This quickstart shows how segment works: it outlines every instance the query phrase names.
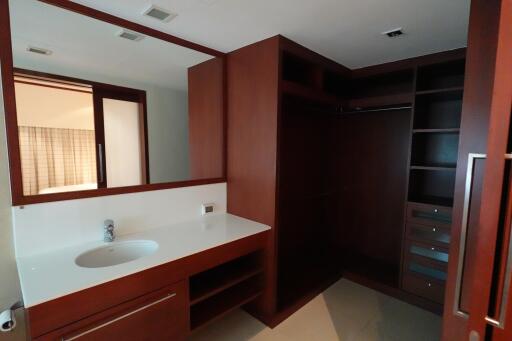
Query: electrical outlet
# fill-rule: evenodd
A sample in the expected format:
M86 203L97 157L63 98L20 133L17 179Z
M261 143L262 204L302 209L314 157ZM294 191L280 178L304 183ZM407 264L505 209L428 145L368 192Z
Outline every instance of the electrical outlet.
M208 203L206 204L202 204L202 215L204 215L209 214L214 212L214 204L212 203Z

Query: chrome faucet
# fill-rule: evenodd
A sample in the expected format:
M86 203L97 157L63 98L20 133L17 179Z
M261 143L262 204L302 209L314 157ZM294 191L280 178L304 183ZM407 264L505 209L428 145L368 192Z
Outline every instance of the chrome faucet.
M115 240L114 227L114 221L110 219L108 219L104 221L104 241L109 243L114 241Z

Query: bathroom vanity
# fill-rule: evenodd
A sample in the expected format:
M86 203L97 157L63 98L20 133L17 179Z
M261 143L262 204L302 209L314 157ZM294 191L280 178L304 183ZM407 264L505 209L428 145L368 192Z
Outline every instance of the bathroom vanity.
M262 253L267 240L270 227L228 214L217 214L198 220L124 236L110 245L99 242L88 243L38 255L19 259L18 265L31 337L36 340L109 340L125 336L138 341L148 335L158 335L165 340L183 340L191 332L226 313L255 299L262 291L264 269ZM117 245L137 245L138 241L151 241L159 246L153 253L125 263L91 268L77 265L77 258L85 252L93 252L107 248L114 250Z

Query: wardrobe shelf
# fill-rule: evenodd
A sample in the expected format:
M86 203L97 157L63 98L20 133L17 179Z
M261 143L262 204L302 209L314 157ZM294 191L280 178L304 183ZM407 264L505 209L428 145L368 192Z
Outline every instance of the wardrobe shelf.
M456 166L431 166L415 165L411 165L410 169L413 170L422 170L441 171L454 171L456 170Z
M410 93L404 93L385 95L377 96L373 96L358 98L353 98L348 101L348 107L354 110L358 110L361 108L371 108L391 106L398 105L408 104L410 105L413 101L413 96L412 92Z
M439 128L437 129L413 129L413 133L454 133L458 133L460 132L460 128Z
M455 92L463 92L463 86L458 86L454 87L451 87L436 89L427 90L417 91L416 94L418 96L424 95L437 94Z
M253 269L244 269L242 268L219 278L212 278L211 282L206 279L194 288L191 288L190 301L190 305L195 305L219 293L248 279L263 273L263 268Z
M321 91L317 89L300 84L292 81L282 80L282 91L287 94L308 99L310 100L327 103L335 105L343 105L343 100L337 97Z

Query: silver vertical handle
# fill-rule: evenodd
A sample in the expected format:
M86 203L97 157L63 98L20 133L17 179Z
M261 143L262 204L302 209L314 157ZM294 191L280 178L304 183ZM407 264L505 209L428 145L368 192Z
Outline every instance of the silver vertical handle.
M500 310L497 319L492 318L488 316L485 317L486 322L491 325L498 328L503 329L505 328L505 323L509 290L512 278L512 238L509 238L508 252L505 265L505 274L503 290L500 305ZM512 160L512 154L505 154L505 160Z
M463 210L461 233L459 243L459 250L457 262L457 270L455 286L455 296L453 308L454 315L464 318L468 318L468 314L460 309L460 304L462 288L462 278L463 272L465 251L466 251L468 222L469 216L471 190L473 183L473 176L474 164L476 159L485 159L487 154L468 153L468 161L466 175L466 179L464 195Z
M473 176L474 164L476 159L485 159L487 154L482 154L470 153L468 156L468 163L466 177L463 212L463 217L461 231L461 235L459 243L459 250L455 291L454 307L453 308L455 315L465 318L468 318L468 314L460 310L460 303L462 287L462 279L464 262L464 258L467 241L467 234L469 214L470 197L473 181ZM508 248L508 253L506 261L506 267L504 283L504 289L502 295L499 315L497 319L492 318L488 316L485 317L486 322L492 326L504 329L504 324L506 316L506 311L510 285L512 280L512 238L510 238ZM512 154L505 154L504 157L507 160L512 160Z
M99 175L100 177L99 182L102 183L104 182L104 178L103 161L103 148L102 144L98 144L98 153L99 171Z

